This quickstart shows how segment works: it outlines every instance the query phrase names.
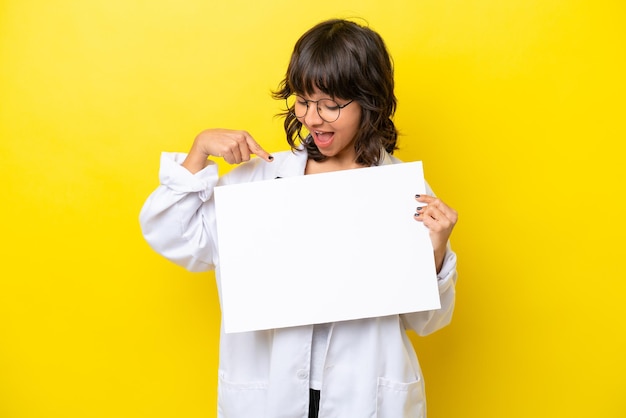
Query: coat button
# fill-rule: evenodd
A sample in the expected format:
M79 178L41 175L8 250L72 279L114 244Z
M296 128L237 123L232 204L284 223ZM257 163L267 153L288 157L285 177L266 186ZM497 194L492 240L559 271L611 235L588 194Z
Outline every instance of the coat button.
M308 372L305 370L298 370L297 373L297 377L301 379L307 379L308 377Z

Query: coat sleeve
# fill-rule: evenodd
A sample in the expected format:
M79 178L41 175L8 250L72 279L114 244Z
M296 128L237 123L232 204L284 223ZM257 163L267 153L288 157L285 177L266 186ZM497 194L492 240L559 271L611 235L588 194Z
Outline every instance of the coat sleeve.
M456 255L452 250L448 241L447 249L441 271L437 274L439 292L441 305L441 309L407 314L401 315L406 328L414 330L419 335L427 335L436 331L444 327L450 323L455 305L455 288L457 277L457 269L456 271L457 259ZM426 193L430 195L436 196L427 182L425 183Z
M145 239L154 250L171 261L191 271L204 271L214 269L217 258L217 251L215 217L215 210L212 198L214 188L218 182L217 166L210 162L206 168L194 175L180 165L187 154L177 153L162 153L161 158L159 176L160 184L148 198L141 209L139 219L142 232Z
M441 305L440 309L407 314L403 314L402 318L406 328L414 330L419 335L427 335L436 331L444 327L450 323L455 305L455 287L457 278L456 263L456 255L448 245L442 268L438 275L438 283Z

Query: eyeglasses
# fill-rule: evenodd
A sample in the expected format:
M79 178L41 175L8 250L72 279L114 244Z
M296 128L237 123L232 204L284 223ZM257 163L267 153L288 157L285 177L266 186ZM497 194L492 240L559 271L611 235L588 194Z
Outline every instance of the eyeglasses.
M322 99L315 101L311 100L307 100L297 95L291 95L286 100L287 107L290 112L294 114L298 119L306 116L310 103L316 104L318 114L321 119L328 123L334 122L339 118L341 110L354 101L352 100L342 105L340 105L332 99Z

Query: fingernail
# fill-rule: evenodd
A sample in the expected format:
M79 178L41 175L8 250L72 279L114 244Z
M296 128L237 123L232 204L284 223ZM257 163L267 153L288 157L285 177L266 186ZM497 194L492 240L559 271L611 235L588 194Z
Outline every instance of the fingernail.
M416 194L415 197L418 198L420 197L420 194Z
M418 211L422 210L422 207L417 207L416 211L417 210Z
M270 161L273 161L274 157L271 155L268 157Z
M419 217L421 215L419 213L415 213L414 215L415 217Z

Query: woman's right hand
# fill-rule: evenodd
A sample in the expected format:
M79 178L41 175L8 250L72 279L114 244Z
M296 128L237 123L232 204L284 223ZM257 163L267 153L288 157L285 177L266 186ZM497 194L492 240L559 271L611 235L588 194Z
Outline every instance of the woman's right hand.
M211 156L220 157L230 164L238 164L242 162L250 160L251 153L271 163L273 157L260 146L247 131L239 130L217 129L209 129L201 132L196 137L190 151L182 165L191 172L195 173L203 169L207 164L207 159Z

